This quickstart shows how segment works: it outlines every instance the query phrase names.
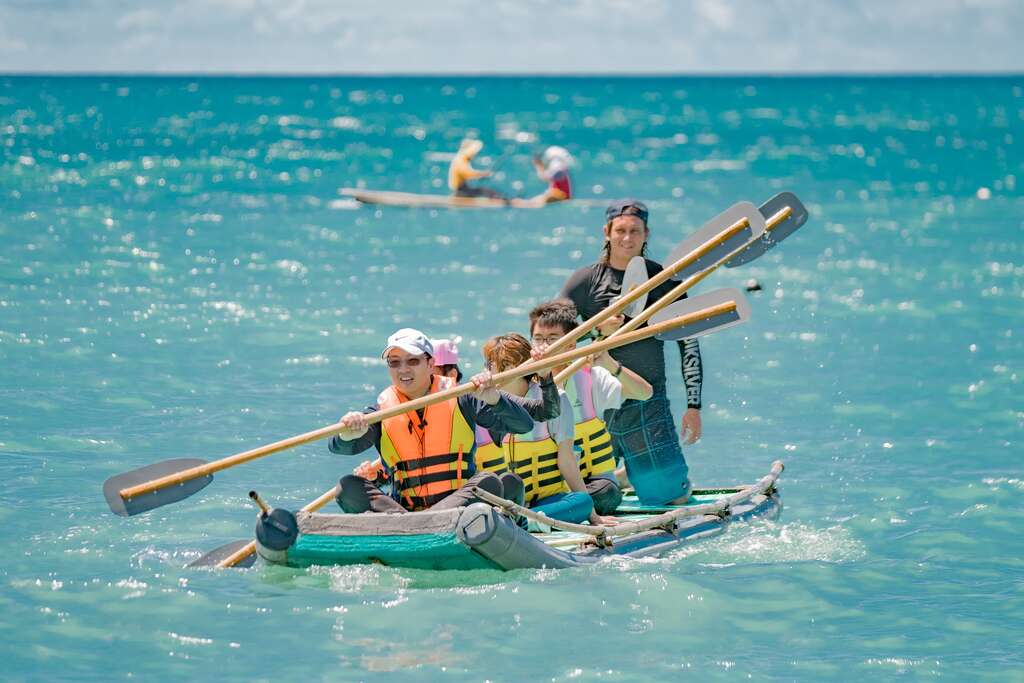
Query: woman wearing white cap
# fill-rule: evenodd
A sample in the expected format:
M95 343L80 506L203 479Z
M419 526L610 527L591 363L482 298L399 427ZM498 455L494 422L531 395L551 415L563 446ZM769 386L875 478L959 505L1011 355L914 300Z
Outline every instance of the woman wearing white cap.
M572 198L571 180L569 174L569 169L573 162L572 156L565 148L558 146L550 146L544 152L541 158L535 157L533 161L537 175L543 181L548 183L548 188L541 194L533 198L536 202L553 203L568 200Z
M418 330L403 328L389 337L383 354L392 383L365 412L350 412L341 419L342 430L328 444L332 452L353 456L375 446L394 487L390 497L365 478L355 475L341 477L338 504L347 512L396 512L459 507L474 502L473 488L477 486L493 494L514 500L522 498L522 481L510 473L500 476L487 472L475 472L475 426L518 434L532 430L533 422L526 410L495 388L489 372L478 373L470 380L478 387L476 392L393 417L369 426L364 413L391 407L451 387L451 381L433 373L435 351L430 341Z

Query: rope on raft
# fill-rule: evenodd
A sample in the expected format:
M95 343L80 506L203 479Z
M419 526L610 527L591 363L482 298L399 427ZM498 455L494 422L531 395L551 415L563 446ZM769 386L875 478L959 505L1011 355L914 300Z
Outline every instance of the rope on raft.
M473 488L475 495L482 500L509 513L523 516L556 529L592 536L595 542L602 546L611 545L610 537L629 535L658 528L662 528L672 531L677 521L683 518L701 516L722 516L727 515L731 507L757 494L765 494L774 489L777 480L784 468L782 461L774 461L770 472L757 482L715 502L676 509L654 516L642 521L626 522L613 526L579 524L557 520L546 515L495 495L478 487Z

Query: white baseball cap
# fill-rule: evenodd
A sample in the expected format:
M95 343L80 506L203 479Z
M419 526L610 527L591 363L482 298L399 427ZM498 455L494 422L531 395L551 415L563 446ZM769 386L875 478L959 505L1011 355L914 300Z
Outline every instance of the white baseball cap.
M542 159L545 164L548 164L555 160L561 160L566 166L571 165L573 158L570 152L562 146L550 146L544 151Z
M386 357L388 351L393 348L399 348L411 354L416 355L426 354L427 355L434 356L434 349L430 340L421 331L411 328L402 328L397 331L388 337L386 346L381 355L382 359Z

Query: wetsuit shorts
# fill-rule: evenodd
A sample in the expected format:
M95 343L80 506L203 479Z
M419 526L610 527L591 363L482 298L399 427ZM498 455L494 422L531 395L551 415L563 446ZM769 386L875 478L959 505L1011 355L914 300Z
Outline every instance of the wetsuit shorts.
M611 435L617 454L623 458L629 480L643 505L662 505L689 494L691 487L688 475L688 466L684 457L668 399L664 387L655 387L654 395L646 401L626 400L620 409L606 413L608 430Z

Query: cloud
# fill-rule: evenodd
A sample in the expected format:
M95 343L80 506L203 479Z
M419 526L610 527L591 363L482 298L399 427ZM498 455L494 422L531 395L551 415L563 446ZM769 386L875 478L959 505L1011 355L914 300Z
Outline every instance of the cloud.
M698 15L703 19L709 22L718 30L730 30L733 26L735 15L733 8L721 0L699 0L696 7Z
M123 30L139 30L153 27L159 25L161 18L161 14L154 10L143 9L129 12L119 17L115 23L116 28Z
M5 56L2 69L11 71L272 72L458 73L473 72L674 72L729 73L1021 71L1024 53L1016 32L1024 23L1024 3L1001 0L930 0L825 2L806 0L501 0L492 4L469 0L426 3L416 0L353 3L330 0L179 0L173 3L142 0L133 3L92 0L7 0L0 8L0 27L18 26L17 33L0 28L0 50ZM120 50L131 50L130 68Z

